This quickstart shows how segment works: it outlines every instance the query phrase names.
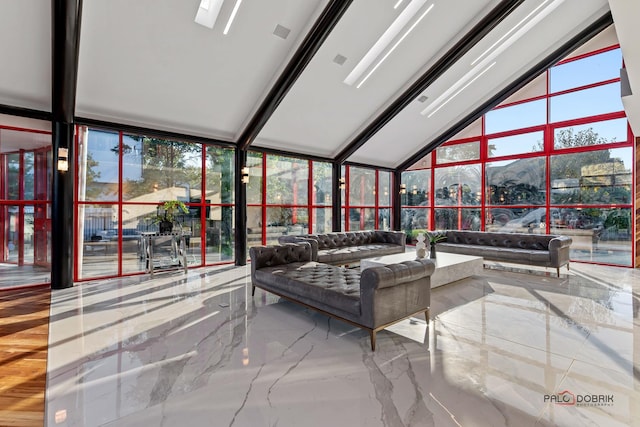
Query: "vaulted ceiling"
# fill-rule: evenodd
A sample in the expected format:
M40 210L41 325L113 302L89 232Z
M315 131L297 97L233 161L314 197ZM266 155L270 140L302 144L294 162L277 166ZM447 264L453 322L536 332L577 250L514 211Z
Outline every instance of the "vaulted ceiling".
M76 117L80 120L127 125L318 157L391 168L402 165L490 104L499 102L495 94L504 95L546 59L609 15L608 0L348 0L224 0L213 29L193 21L200 7L217 3L213 0L83 0L76 106ZM36 0L3 0L0 4L0 106L46 113L51 111L51 2ZM223 34L232 14L233 22Z

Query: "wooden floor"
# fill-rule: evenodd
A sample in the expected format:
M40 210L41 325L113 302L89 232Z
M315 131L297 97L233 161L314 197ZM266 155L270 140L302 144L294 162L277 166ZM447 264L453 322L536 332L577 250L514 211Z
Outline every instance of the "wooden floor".
M18 290L0 291L0 426L43 426L44 422L46 375L48 344L50 290L46 287Z

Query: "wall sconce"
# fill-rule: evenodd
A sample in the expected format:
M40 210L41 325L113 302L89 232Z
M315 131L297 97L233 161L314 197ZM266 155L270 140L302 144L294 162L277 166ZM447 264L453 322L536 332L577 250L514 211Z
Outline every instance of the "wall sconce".
M248 184L249 182L249 170L247 167L243 167L241 170L241 182L244 184Z
M417 189L417 185L413 185L412 190L412 194L417 195L418 191Z
M405 194L407 193L407 189L406 184L400 184L400 194Z
M346 186L346 183L344 178L340 178L339 183L339 189L344 190Z
M244 347L242 351L243 358L242 361L243 366L248 366L249 364L249 351L248 347Z
M65 172L68 171L69 166L68 161L68 149L66 148L58 148L57 170Z

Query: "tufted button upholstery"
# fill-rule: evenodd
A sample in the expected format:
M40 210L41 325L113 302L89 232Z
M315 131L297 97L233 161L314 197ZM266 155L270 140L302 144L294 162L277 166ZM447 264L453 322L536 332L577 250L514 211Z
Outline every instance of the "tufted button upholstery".
M307 242L299 244L292 244L252 247L250 251L252 270L251 277L253 285L335 315L368 328L373 328L390 323L428 308L430 299L430 277L435 267L431 260L412 261L367 269L361 274L360 269L350 269L317 262L310 260L311 245ZM359 236L351 236L353 240ZM362 241L367 241L365 235Z
M437 245L440 251L479 256L492 260L505 261L544 266L557 268L569 262L569 248L572 241L570 237L553 235L516 233L502 233L471 231L451 230L446 232L446 240Z
M469 245L494 246L509 248L515 248L531 250L548 250L550 240L559 236L552 235L529 234L519 233L497 233L469 231L446 231L446 242L451 243L459 243Z
M312 248L314 259L320 262L335 264L347 264L358 261L361 259L405 252L405 236L403 232L398 232L377 230L375 231L363 231L340 233L314 234L295 236L279 236L279 243L305 241L315 244L317 248Z

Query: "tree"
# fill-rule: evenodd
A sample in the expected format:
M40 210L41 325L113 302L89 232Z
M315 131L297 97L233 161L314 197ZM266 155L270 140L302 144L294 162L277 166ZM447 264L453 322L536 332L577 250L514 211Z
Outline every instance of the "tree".
M91 153L87 153L86 168L86 181L85 200L97 200L104 190L105 186L99 183L100 173L97 169L98 162L93 159Z
M234 203L234 161L234 152L230 149L219 147L207 147L206 149L207 167L208 165L207 173L214 173L220 177L219 185L219 189L213 184L214 188L207 188L207 194L219 190L221 203L226 204L230 204ZM223 255L232 256L232 246L233 206L221 206L221 213L220 229L221 233L221 250ZM208 178L207 182L212 182Z
M581 168L585 165L603 163L611 161L610 150L597 150L582 153L554 156L552 160L552 165L551 169L552 179L577 178L581 178ZM580 131L576 133L573 128L567 128L557 132L555 138L555 144L556 148L566 148L581 147L605 144L608 142L606 138L601 137L591 128ZM540 141L539 147L543 144Z
M611 157L611 150L606 149L558 155L552 157L551 164L552 203L570 204L575 203L630 203L630 187L626 182L630 176L630 171L625 171L623 162L619 159ZM606 138L601 137L591 128L576 132L571 128L558 131L555 138L555 144L557 148L568 148L603 145L609 142Z
M201 164L197 159L201 158L202 145L179 141L175 141L143 136L130 136L133 140L141 142L142 148L142 174L140 179L127 180L125 184L128 198L134 198L153 192L158 189L177 187L199 187ZM111 150L117 155L119 151L119 147L115 147ZM126 145L121 148L126 151Z

